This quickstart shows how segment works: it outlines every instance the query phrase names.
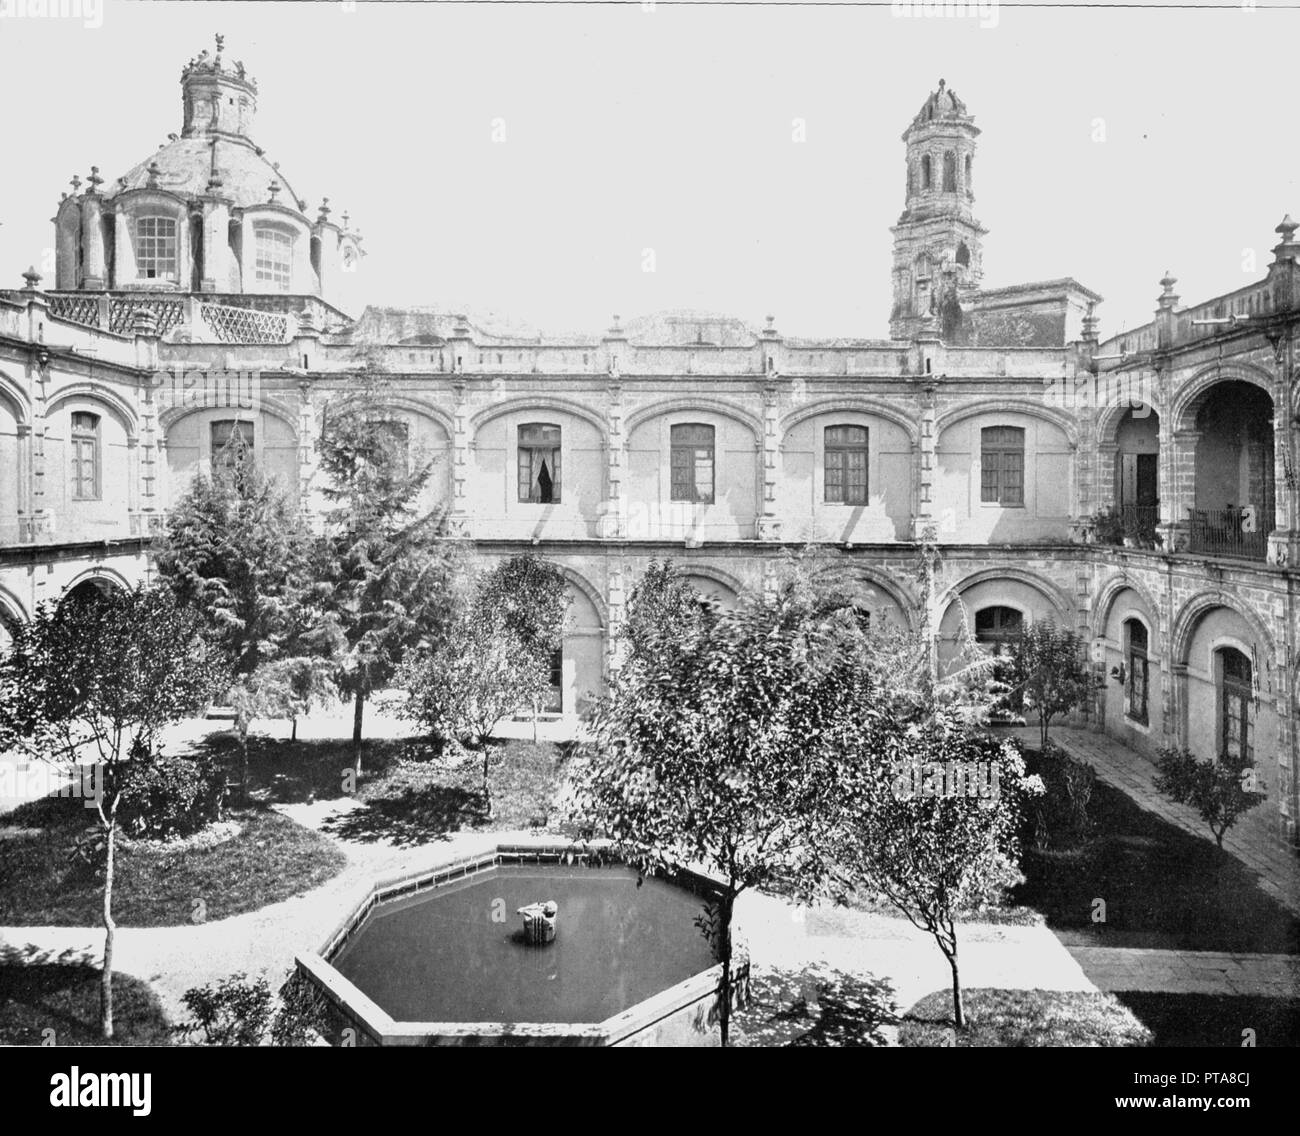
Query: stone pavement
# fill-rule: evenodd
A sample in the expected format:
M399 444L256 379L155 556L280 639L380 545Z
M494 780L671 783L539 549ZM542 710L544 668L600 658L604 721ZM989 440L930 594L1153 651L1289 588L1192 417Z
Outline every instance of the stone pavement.
M1103 734L1078 728L1052 727L1049 738L1077 759L1091 763L1101 779L1124 792L1140 806L1200 838L1214 840L1208 826L1192 808L1171 803L1155 790L1155 761ZM1292 912L1300 916L1300 856L1282 846L1270 833L1273 825L1268 819L1271 802L1265 802L1227 832L1223 848L1254 871L1259 878L1259 887ZM1037 748L1039 737L1037 726L1006 731Z
M1257 995L1273 997L1300 997L1300 957L1274 954L1234 954L1210 952L1070 946L1070 953L1096 988L1106 991L1141 991L1167 993Z

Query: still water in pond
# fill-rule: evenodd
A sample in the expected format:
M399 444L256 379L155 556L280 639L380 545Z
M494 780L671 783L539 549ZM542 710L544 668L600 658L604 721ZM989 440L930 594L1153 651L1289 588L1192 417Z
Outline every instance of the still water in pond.
M639 885L630 869L501 866L466 880L379 905L350 937L333 961L337 969L398 1022L599 1022L713 965L712 952L696 922L706 900L685 889L651 878ZM532 902L554 900L559 908L556 940L544 946L525 946L518 908Z

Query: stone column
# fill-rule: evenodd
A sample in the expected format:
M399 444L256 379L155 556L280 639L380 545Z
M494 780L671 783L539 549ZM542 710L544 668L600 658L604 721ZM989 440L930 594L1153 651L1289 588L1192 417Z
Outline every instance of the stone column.
M760 465L760 494L757 536L759 540L775 542L781 540L781 523L777 513L777 490L779 475L780 424L779 419L780 406L779 389L775 381L768 381L763 386L763 435L759 443Z
M89 180L90 188L85 192L82 207L83 257L83 273L82 288L89 290L103 290L107 282L102 214L102 200L97 187L103 181L98 175L98 167L93 167Z
M453 417L453 427L452 504L449 519L449 526L454 536L470 536L470 521L466 503L466 483L471 463L471 455L466 384L463 379L457 378L453 383L454 404ZM462 350L458 341L452 350Z
M137 279L137 271L130 229L130 219L125 210L119 207L113 215L115 233L114 250L114 261L108 286L114 288L127 287Z
M913 517L913 540L931 537L942 539L942 534L938 528L938 522L933 513L933 483L937 442L935 432L935 424L937 412L936 387L932 384L926 384L922 391L919 440L914 453L914 476L915 488Z
M625 539L627 532L627 501L622 489L626 474L626 440L623 429L623 387L618 375L612 375L607 390L607 414L609 425L609 435L606 441L607 469L607 490L597 528L597 535L603 539Z
M208 194L200 198L203 215L202 234L202 275L200 283L201 291L207 294L228 291L233 257L229 242L230 200L216 193L210 184Z
M1189 537L1189 510L1195 506L1196 450L1201 434L1196 430L1167 430L1166 423L1162 417L1160 429L1162 455L1167 452L1169 459L1161 463L1162 478L1160 482L1161 508L1161 533L1166 551L1186 550Z

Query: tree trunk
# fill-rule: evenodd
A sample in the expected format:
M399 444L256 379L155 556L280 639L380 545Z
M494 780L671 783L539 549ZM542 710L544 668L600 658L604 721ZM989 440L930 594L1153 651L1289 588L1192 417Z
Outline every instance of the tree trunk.
M1046 754L1048 738L1049 719L1047 714L1040 709L1040 752Z
M362 729L365 700L365 693L359 689L355 695L354 708L352 746L355 776L359 783L361 775L361 763Z
M722 968L722 976L720 986L720 1008L719 1021L722 1047L729 1047L732 994L732 938L731 927L735 896L728 894L719 901L719 951Z
M115 835L115 820L107 826L106 853L106 866L103 899L103 924L106 932L101 981L101 1030L104 1040L110 1040L113 1036L113 1011L112 966L115 930L115 925L112 915L112 892L114 880Z
M482 786L485 802L486 818L490 821L493 817L493 807L489 776L490 751L485 738L480 737L480 745L483 757L482 768Z
M246 732L241 735L241 771L240 792L242 801L246 801L248 797L248 743L247 734Z
M532 708L533 712L532 717L532 739L535 745L538 741L539 706L540 700L538 696L534 695L532 702Z
M952 980L954 1019L956 1029L960 1030L965 1027L965 1016L959 974L957 951L955 946L949 955L946 951L952 974Z
M297 716L295 715L291 717L291 742L296 743L297 739L297 727L298 723Z

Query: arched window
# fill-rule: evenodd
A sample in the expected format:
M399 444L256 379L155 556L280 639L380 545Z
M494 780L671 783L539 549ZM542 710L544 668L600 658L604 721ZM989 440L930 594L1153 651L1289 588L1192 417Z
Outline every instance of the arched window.
M552 424L534 423L518 426L518 497L521 502L548 504L559 503L561 499L560 463L561 451L561 426Z
M280 291L290 291L292 282L292 268L295 239L291 232L278 226L258 225L255 229L255 277L258 282Z
M1220 707L1220 731L1219 748L1220 756L1242 762L1253 761L1254 730L1253 715L1254 698L1252 665L1250 659L1238 649L1226 647L1216 651L1215 667Z
M409 440L409 431L407 423L397 419L374 419L371 424L383 453L384 462L391 461L394 467L402 476L406 476L410 471Z
M999 655L1006 653L1021 633L1024 621L1022 613L1018 610L1010 607L994 605L978 610L975 615L975 637L977 642L990 649L992 653Z
M254 444L254 426L252 422L235 420L220 420L211 423L211 460L214 471L233 470L253 460Z
M921 159L921 181L923 190L928 190L932 188L932 158L928 155L923 155Z
M178 277L177 242L177 223L174 217L152 215L136 218L136 247L135 252L137 275L140 279L154 279L176 281Z
M74 412L71 416L71 467L72 499L82 501L101 499L102 478L101 474L100 417L89 412Z
M956 161L954 153L950 151L943 154L943 192L956 192Z
M959 243L956 251L955 258L956 263L961 266L969 266L970 262L970 249L964 241Z
M671 454L671 500L702 503L713 503L715 499L715 432L712 426L704 424L678 424L672 426L670 432Z
M827 503L865 505L868 500L868 428L861 426L826 426L824 433L825 464L824 499Z
M1139 620L1130 618L1124 624L1127 678L1125 686L1125 716L1144 725L1148 723L1148 697L1149 683L1148 634L1146 626Z
M1024 465L1025 431L1021 427L995 426L981 429L981 502L995 503L1005 506L1024 506Z

